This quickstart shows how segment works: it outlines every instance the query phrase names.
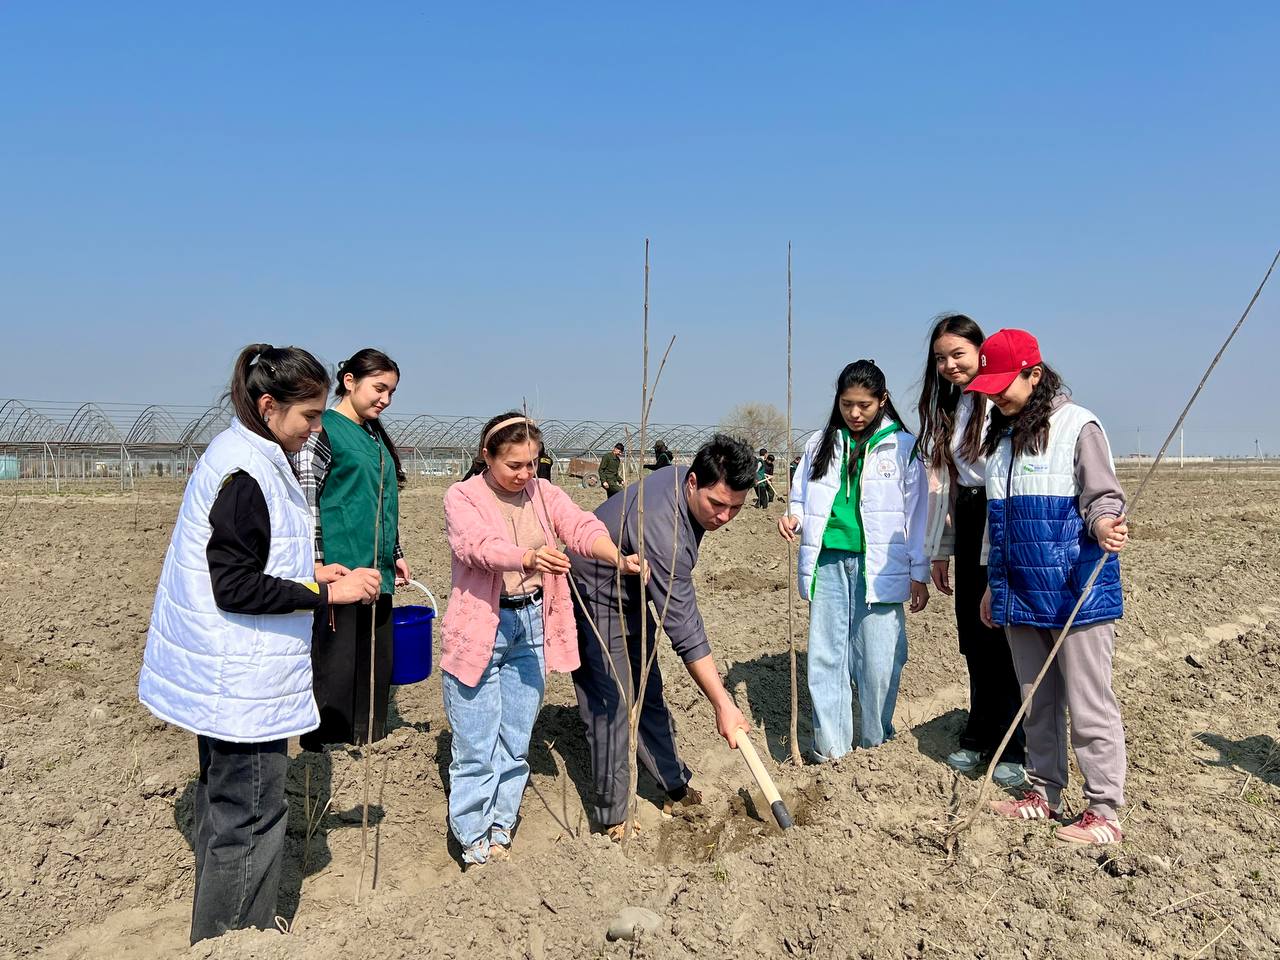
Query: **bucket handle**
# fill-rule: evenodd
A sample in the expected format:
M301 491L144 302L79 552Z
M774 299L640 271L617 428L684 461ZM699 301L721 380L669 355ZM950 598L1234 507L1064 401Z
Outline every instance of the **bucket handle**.
M438 613L438 604L435 597L432 593L424 584L419 581L414 579L407 580L407 585L412 586L423 592L429 600L432 611Z

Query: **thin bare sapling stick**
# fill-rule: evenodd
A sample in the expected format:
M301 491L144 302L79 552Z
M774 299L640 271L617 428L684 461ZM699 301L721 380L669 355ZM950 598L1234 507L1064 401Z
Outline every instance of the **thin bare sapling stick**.
M638 824L638 797L635 790L638 780L638 729L648 680L656 654L656 641L648 651L648 633L646 619L648 612L648 591L643 579L648 559L643 547L643 475L637 486L637 507L640 544L637 551L640 560L642 581L638 591L642 607L640 675L638 681L630 672L630 650L627 640L620 567L618 572L617 592L623 647L626 656L628 673L627 700L629 793L628 812L623 832L623 842L625 847ZM642 403L641 436L644 437L659 381L676 338L673 334L665 350L646 401L642 384ZM675 558L678 547L679 514L677 501L673 511L673 553L664 604L659 622L664 624L674 578ZM644 302L644 378L647 382L648 352L648 243L646 239ZM617 543L621 545L626 513L624 501ZM646 448L643 438L640 442L641 461Z
M994 769L1026 712L1038 688L1052 666L1080 611L1087 599L1109 555L1104 551L1095 564L1071 613L1060 632L1043 665L1030 687L1003 738L994 753L984 776L977 800L969 814L952 825L947 834L947 847L951 852L959 835L970 826L981 809L993 777ZM1280 259L1278 249L1265 274L1243 312L1214 356L1142 479L1136 492L1127 505L1126 517L1133 516L1150 481L1218 363L1250 314Z
M369 698L366 737L363 760L364 789L362 807L361 848L361 859L356 896L356 904L360 902L368 856L368 833L371 779L372 774L370 761L372 756L375 712L375 674L377 641L376 628L379 597L375 597L370 613L370 637L368 694ZM385 478L385 464L382 444L379 440L379 484L377 504L377 511L375 515L373 565L377 569L382 532L381 523L383 507ZM376 865L374 882L376 886Z
M628 815L623 837L625 844L634 830L637 811L636 793L638 777L638 708L642 701L635 693L634 677L629 685L628 716ZM649 402L648 368L649 364L648 336L649 320L650 242L646 237L645 246L643 287L641 412L639 444L642 454L646 446ZM643 477L637 486L637 551L642 571L646 564L644 484ZM648 614L647 591L641 590L639 639L641 665L647 663L648 631ZM625 657L630 664L629 647Z
M798 698L797 653L794 628L795 588L795 553L793 541L787 540L787 628L790 675L790 719L789 723L790 759L798 767L803 761L798 742ZM792 246L788 241L787 254L787 388L786 405L787 467L789 479L786 501L784 505L784 517L789 511L789 500L791 489L790 474L793 457L792 416L793 373L792 366Z
M680 541L680 518L679 501L682 491L677 483L673 488L672 519L672 550L668 578L662 608L657 614L655 627L664 631L676 572L676 563ZM656 662L657 646L657 629L654 630L654 642L642 660L640 680L629 715L629 721L632 731L632 741L638 744L638 728L643 709L649 678ZM633 787L631 798L631 820L634 821L638 811L638 797ZM647 587L642 585L640 594L644 608L648 608ZM637 758L633 753L631 761L635 767ZM638 776L638 766L635 771Z

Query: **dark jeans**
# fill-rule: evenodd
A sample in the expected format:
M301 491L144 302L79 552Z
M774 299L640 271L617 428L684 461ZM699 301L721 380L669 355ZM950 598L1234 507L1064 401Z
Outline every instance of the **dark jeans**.
M251 927L274 928L288 811L285 789L287 765L287 741L281 740L255 744L235 743L198 736L200 773L195 792L194 844L196 860L191 936L191 944L229 931Z
M608 827L625 821L630 800L627 705L620 694L613 670L625 681L629 661L633 688L637 693L642 673L639 617L627 617L625 645L616 605L592 604L591 609L598 629L610 648L608 662L594 633L575 601L581 665L572 675L581 718L585 725L592 766L592 801L587 810L596 824ZM646 686L639 724L638 760L673 800L683 798L692 774L679 757L674 721L665 702L661 672L655 656ZM649 618L649 652L652 656L656 636L653 619Z
M767 482L763 481L758 483L755 489L756 495L756 502L755 506L758 508L766 508L775 498L771 487Z
M955 607L960 650L967 660L970 692L969 720L960 739L960 747L989 756L993 753L1021 704L1021 689L1014 669L1011 651L1003 629L987 627L980 619L980 604L988 584L986 567L981 564L981 548L986 522L986 498L983 489L961 487L958 492L954 518L955 539L954 572ZM1005 762L1024 763L1024 729L1019 725L1000 759Z

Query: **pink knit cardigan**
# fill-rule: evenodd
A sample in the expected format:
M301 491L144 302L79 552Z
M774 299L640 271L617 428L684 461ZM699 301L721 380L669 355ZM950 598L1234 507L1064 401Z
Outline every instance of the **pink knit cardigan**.
M503 571L520 570L527 549L513 543L495 498L483 474L452 485L443 499L447 533L452 551L452 586L448 606L441 622L442 648L441 668L469 687L478 684L492 657L499 621L499 602ZM561 540L573 551L588 557L600 536L608 536L607 528L595 515L577 506L563 490L551 482L535 478L525 488L549 545ZM579 666L578 642L570 589L566 575L543 575L544 652L547 671L570 672Z

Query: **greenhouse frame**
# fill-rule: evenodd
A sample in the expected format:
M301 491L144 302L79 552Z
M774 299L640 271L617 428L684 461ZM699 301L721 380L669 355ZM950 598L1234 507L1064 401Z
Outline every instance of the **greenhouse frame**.
M89 484L129 489L140 479L185 479L211 439L230 424L231 413L226 405L199 406L41 402L0 398L0 483L11 482L57 492L70 485ZM408 476L458 477L465 472L480 443L480 432L487 418L469 416L411 415L386 415L383 422L399 450ZM566 477L574 460L592 462L618 442L626 444L633 467L639 464L639 423L623 421L545 419L539 422L547 449L555 456L558 474ZM654 442L663 441L680 462L687 462L700 445L724 427L706 425L652 423L647 426L646 443L650 456ZM786 446L785 430L728 430L758 448L784 453ZM793 431L793 444L798 452L808 431Z

